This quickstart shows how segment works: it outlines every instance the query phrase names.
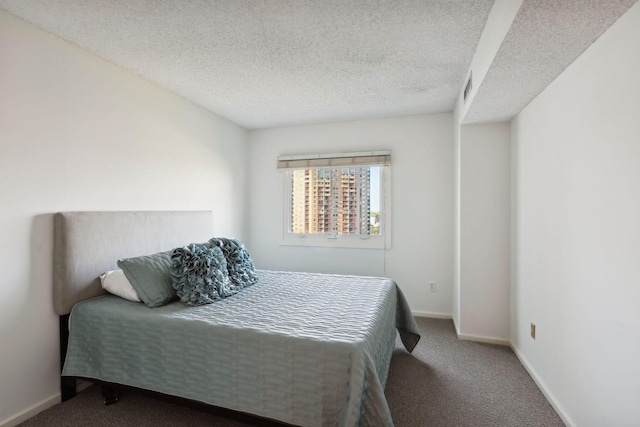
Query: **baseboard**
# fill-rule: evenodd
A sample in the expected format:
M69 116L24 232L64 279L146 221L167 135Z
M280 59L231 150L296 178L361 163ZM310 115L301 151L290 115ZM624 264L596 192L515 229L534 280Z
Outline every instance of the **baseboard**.
M501 345L506 346L510 346L511 342L508 340L489 337L461 334L458 326L454 318L453 318L454 328L458 339L462 340L493 344Z
M441 319L452 319L452 315L451 314L439 313L428 312L418 311L412 311L412 314L416 317L434 318Z
M0 427L13 427L27 420L61 402L61 394L57 392L56 394L33 406L21 413L0 423ZM78 393L93 385L92 382L85 380L77 380L76 390Z
M0 423L0 427L13 427L31 418L41 412L61 402L61 393L56 393L50 397L37 404L36 404L19 414Z
M512 350L530 376L558 415L564 424L569 427L575 427L575 425L560 405L533 368L530 365L526 358L519 352L515 346L511 345Z
M501 345L506 346L510 346L510 341L508 340L496 338L482 336L459 334L456 327L457 338L461 340L471 341L484 343Z

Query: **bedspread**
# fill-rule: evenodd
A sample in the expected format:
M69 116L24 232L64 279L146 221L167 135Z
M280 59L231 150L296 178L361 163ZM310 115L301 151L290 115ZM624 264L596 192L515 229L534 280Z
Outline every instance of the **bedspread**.
M91 378L156 391L302 426L388 426L393 424L384 394L384 390L397 329L406 348L411 351L419 339L419 331L401 291L392 280L381 278L270 271L258 270L259 282L228 299L204 306L186 307L178 301L153 309L109 294L79 303L71 311L69 348L62 375Z

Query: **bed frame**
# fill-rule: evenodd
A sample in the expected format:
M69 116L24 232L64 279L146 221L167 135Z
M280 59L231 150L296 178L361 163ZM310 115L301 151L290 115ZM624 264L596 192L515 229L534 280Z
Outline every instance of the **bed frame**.
M60 353L61 369L65 362L69 333L68 326L70 309L78 302L104 294L99 279L100 274L117 268L117 259L161 252L191 242L204 242L213 236L213 216L211 211L149 211L147 212L61 212L54 215L54 309L60 317ZM76 377L61 377L62 402L76 395ZM115 403L117 398L108 385L102 388L106 403Z

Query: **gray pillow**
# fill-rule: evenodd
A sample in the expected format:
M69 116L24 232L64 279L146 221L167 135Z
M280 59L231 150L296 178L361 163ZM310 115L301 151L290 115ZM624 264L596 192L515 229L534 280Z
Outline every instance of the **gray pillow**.
M216 247L211 247L207 244L190 244L190 245L174 249L171 254L171 272L174 287L180 300L187 306L193 306L209 304L237 293L240 289L229 280L226 260L220 248Z
M230 280L241 289L257 282L258 278L252 258L242 242L236 239L220 238L211 238L208 243L213 247L219 247L222 251L225 257Z
M172 300L176 298L176 292L172 285L172 279L170 271L171 265L170 251L154 254L118 260L117 264L122 270L142 301L149 307L158 307L164 305Z

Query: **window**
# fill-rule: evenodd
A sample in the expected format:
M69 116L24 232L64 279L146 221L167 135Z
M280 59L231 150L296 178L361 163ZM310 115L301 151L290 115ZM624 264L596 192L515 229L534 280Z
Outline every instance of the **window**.
M327 246L373 248L384 248L390 246L390 213L385 202L388 198L390 167L390 151L377 152L351 153L309 156L284 156L278 158L278 167L284 171L284 199L283 244L313 246Z

